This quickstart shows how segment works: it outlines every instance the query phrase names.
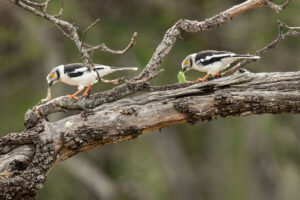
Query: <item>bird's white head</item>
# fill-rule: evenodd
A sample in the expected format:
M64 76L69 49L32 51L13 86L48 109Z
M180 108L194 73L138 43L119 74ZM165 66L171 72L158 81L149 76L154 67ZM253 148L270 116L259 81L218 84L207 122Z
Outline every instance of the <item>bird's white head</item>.
M192 69L192 68L194 64L194 54L192 54L188 56L183 60L182 65L182 71L184 72L189 70Z
M48 87L52 86L52 85L60 80L60 76L59 67L61 66L56 66L58 67L53 68L49 74L48 74L46 78L48 85Z

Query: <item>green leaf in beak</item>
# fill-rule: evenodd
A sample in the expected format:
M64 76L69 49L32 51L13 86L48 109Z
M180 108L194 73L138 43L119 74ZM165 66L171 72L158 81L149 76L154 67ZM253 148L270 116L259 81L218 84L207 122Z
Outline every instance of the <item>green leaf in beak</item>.
M186 82L186 78L184 73L181 71L178 73L178 79L179 83L185 83Z

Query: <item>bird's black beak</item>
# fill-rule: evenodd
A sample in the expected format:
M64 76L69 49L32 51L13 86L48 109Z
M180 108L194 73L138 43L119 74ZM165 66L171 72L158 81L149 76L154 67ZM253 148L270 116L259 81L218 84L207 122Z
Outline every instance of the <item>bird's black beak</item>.
M48 87L51 87L53 85L53 81L49 81L51 82L48 82Z
M185 67L181 70L184 72L186 72L187 68Z

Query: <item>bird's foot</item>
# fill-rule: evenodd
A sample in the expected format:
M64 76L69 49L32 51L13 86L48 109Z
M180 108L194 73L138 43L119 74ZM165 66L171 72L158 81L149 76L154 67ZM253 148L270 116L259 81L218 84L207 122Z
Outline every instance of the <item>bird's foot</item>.
M203 83L204 83L205 79L203 78L198 78L197 80Z
M92 85L90 85L92 84L88 85L88 87L82 96L87 97L89 96Z
M90 90L88 93L84 93L82 96L85 98L89 98L90 94Z
M88 98L90 94L89 95L89 91L88 93L85 93L81 96Z
M219 74L218 76L215 76L211 78L208 78L208 80L214 80L220 78L222 78L222 75Z
M198 81L202 82L203 84L204 82L209 76L209 74L208 74L202 78L198 78Z
M215 73L214 78L220 76L220 72L216 72L218 73Z
M91 90L89 90L85 92L82 96L87 97L87 99L90 95Z
M77 101L79 99L74 95L66 95L67 97L72 98Z

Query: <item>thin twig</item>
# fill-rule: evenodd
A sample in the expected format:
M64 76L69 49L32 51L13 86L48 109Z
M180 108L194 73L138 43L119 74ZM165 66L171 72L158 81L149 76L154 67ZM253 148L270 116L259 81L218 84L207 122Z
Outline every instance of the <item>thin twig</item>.
M136 43L137 32L134 32L133 36L132 37L130 42L125 49L121 50L113 50L109 48L103 43L99 45L89 48L87 50L88 53L92 52L96 50L99 50L113 54L123 54L128 51L130 47L134 46Z
M279 44L281 42L291 37L300 37L300 32L294 31L294 29L290 29L291 28L287 25L279 21L278 22L279 33L276 39L261 49L257 51L256 51L255 55L260 56L270 49L276 48ZM229 70L228 70L221 74L224 76L232 74L247 64L258 61L259 60L244 60L233 67ZM285 33L283 33L283 29L284 27L290 30L289 31ZM295 27L298 28L300 27Z
M98 71L95 67L94 63L93 62L90 58L89 56L85 58L89 61L86 63L85 63L89 69L95 71L97 75L97 78L99 82L103 82L101 77Z
M81 38L81 42L82 42L80 51L82 51L83 45L85 45L84 40L85 42L85 37L88 31L97 24L100 20L99 18L97 19L90 25L85 29Z
M63 35L72 40L72 36L64 31L58 24L54 23L54 25L57 29L63 33Z
M58 14L54 15L55 18L57 18L61 17L63 13L64 2L65 1L61 0L61 6L59 11Z
M287 27L291 30L300 30L300 27Z
M49 4L51 0L46 0L44 4L43 11L44 12L46 13L47 12L48 4Z
M107 80L102 78L101 81L101 82L106 83L118 84L119 82L125 80L125 77L121 77L116 79L111 80Z
M37 6L43 8L45 5L45 3L39 3L33 2L29 0L23 0L24 2L31 6Z
M300 27L291 27L286 24L279 21L278 22L279 24L280 22L282 26L290 30L300 30Z
M263 0L264 4L268 6L274 10L278 13L279 13L292 1L290 0L286 0L286 2L284 4L280 5L278 5L274 3L270 0Z

